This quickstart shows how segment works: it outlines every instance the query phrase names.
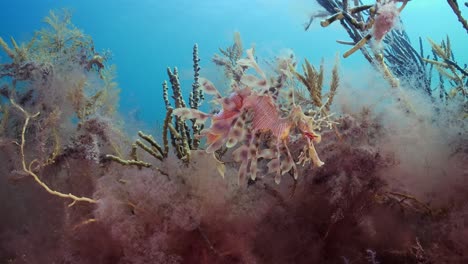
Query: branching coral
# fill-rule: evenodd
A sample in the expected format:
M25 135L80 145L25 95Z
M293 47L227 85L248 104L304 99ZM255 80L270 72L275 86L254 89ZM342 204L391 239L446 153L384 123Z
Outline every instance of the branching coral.
M151 135L146 134L141 131L139 131L137 135L151 145L149 146L139 139L138 138L132 146L130 155L130 159L126 159L110 154L105 155L106 159L116 162L122 165L136 166L140 168L143 167L152 167L164 175L167 175L167 172L165 172L158 167L154 166L150 163L142 161L138 158L137 151L137 147L141 149L158 160L163 161L163 159L167 157L167 153L154 139ZM167 118L164 122L168 122Z
M279 104L286 100L280 96L285 89L285 84L292 74L290 70L292 63L287 59L277 64L282 66L277 77L269 78L257 63L254 57L253 49L248 49L246 58L240 59L235 64L255 71L256 75L246 73L242 75L239 81L232 77L231 88L233 93L224 97L209 80L200 79L201 86L205 94L215 95L215 102L221 105L221 110L215 114L207 114L195 109L183 107L174 109L175 115L184 119L194 119L201 125L211 118L211 126L201 131L201 135L207 137L207 145L206 152L213 153L223 147L233 148L240 144L232 154L235 161L240 162L239 175L239 182L243 184L247 175L254 181L260 167L259 160L268 161L266 165L268 172L275 174L275 181L279 183L282 175L289 172L297 179L298 171L288 146L290 139L298 137L305 141L305 145L297 163L304 164L310 161L319 168L323 163L318 156L313 143L320 143L320 135L315 132L323 125L312 117L305 115L300 105L296 105L293 98L286 98L287 104ZM318 99L317 83L321 86L321 81L313 83L316 87L310 92ZM316 72L311 72L307 77L314 78ZM260 142L264 137L268 137L267 143ZM283 111L289 113L284 115Z
M409 101L406 95L401 89L401 81L405 86L420 89L430 96L433 94L430 85L430 78L427 73L425 65L418 53L412 46L404 30L394 29L399 19L399 15L406 6L408 2L407 0L378 0L372 5L359 5L361 1L354 1L354 6L350 7L349 1L317 0L318 3L328 11L332 15L328 18L322 21L322 26L327 26L335 21L339 21L353 41L352 42L338 41L338 43L352 45L354 46L343 55L347 57L359 49L364 56L382 75L388 82L392 88L395 88L393 93L405 111L410 114L417 114L414 108ZM368 41L374 39L373 45ZM413 83L416 78L419 83Z
M403 72L395 72L396 67L395 58L406 58L408 65L413 65L417 70L421 72L421 76L425 77L424 65L416 63L418 59L417 52L412 48L407 39L400 35L396 34L392 34L394 41L388 43L384 37L393 29L398 19L399 14L405 7L408 1L397 1L393 0L377 1L372 5L358 5L359 1L354 1L353 7L346 1L318 0L318 3L328 11L332 15L321 22L321 26L325 27L338 20L352 38L352 42L342 41L337 42L342 44L353 45L351 49L344 53L345 58L349 56L360 49L366 59L383 74L384 78L388 80L392 87L399 87L399 83L398 78L406 79L414 69L412 68L403 69ZM367 45L372 38L379 44L383 41L390 47L393 56L391 60L385 61L386 56L389 52L387 47L382 54L381 49L376 47L377 45ZM402 2L401 6L397 7L397 2ZM405 56L409 54L417 56ZM429 93L431 89L426 89Z
M137 149L141 149L161 162L168 157L169 151L169 144L168 133L170 136L170 140L175 153L179 159L187 163L190 161L190 150L198 149L200 142L198 137L203 125L193 119L191 129L185 121L178 117L173 120L173 107L169 99L169 87L165 80L162 85L163 99L166 109L166 114L162 130L162 147L152 136L139 131L138 136L150 145L149 146L139 139L132 145L132 150L130 154L130 159L125 159L121 157L109 154L105 156L107 159L117 162L123 165L131 165L139 167L153 167L161 173L167 176L167 173L149 163L139 160L137 153ZM196 43L193 48L193 57L194 80L189 98L189 105L187 105L183 97L181 85L179 79L177 67L173 69L168 68L167 73L169 77L173 93L174 107L179 108L190 106L190 109L197 110L200 106L204 98L203 90L200 88L199 77L200 65L199 67L198 46Z
M420 48L419 52L413 47L409 38L405 31L400 29L396 29L389 32L383 40L384 48L383 56L380 58L384 59L388 70L392 72L400 81L408 87L415 87L412 89L421 89L426 94L430 96L432 95L431 82L431 76L427 69L425 64L421 57L422 53L422 45L420 42Z
M354 7L348 1L318 0L318 3L332 15L322 21L322 27L339 20L354 42L337 41L340 43L354 45L352 49L345 53L346 57L360 49L365 58L373 65L394 88L406 87L421 90L434 101L436 96L443 100L453 97L458 94L465 98L467 93L466 88L468 83L466 78L467 70L456 62L448 39L439 46L430 40L433 56L424 55L422 40L419 41L419 52L413 47L405 31L401 29L392 29L398 19L398 15L409 1L381 0L372 5L358 5L359 1L354 1ZM402 103L402 107L407 113L417 114L404 93L398 89L396 94L397 98ZM432 87L432 70L434 66L439 72L439 83L437 87ZM461 15L456 1L448 1L457 16ZM377 48L373 45L367 45L372 38L383 43L382 47ZM451 86L450 91L446 91L445 87L447 83ZM439 94L433 94L433 90L438 90ZM401 2L401 6L397 8L397 2ZM466 103L464 107L466 113Z
M198 46L199 45L195 44L193 50L193 60L194 80L192 86L192 91L189 98L189 104L192 109L198 109L202 103L204 95L200 89L199 78L199 73L200 69L199 62L200 60L198 56ZM194 135L198 135L203 127L192 121L192 130ZM200 140L196 137L192 137L192 149L198 149L200 144Z
M429 39L429 42L432 48L433 54L433 59L423 58L425 62L433 66L437 69L441 76L440 77L441 82L439 85L439 95L441 99L454 97L458 94L462 95L464 98L468 98L468 68L460 66L456 63L453 51L451 45L449 37L447 36L446 40L441 43L440 45ZM448 94L444 88L443 81L444 78L448 79L449 83L453 86L451 89Z
M191 140L189 128L187 124L182 120L176 116L174 126L180 136L178 137L172 137L173 146L178 150L176 152L179 159L189 161L190 159L190 144L189 140ZM173 95L175 108L186 107L186 103L183 97L178 75L178 69L175 67L173 71L168 67L167 71L173 91Z
M390 0L386 0L382 1L378 1L373 5L362 5L349 8L348 1L343 1L341 4L341 8L336 7L338 11L321 22L321 26L325 27L338 20L345 20L348 24L345 28L349 31L352 29L347 28L350 24L355 30L353 36L358 37L358 33L357 30L363 32L371 30L371 32L360 38L350 50L343 55L345 58L349 56L359 49L362 49L367 42L373 38L379 43L383 38L394 26L399 13L403 10L407 3L407 1L403 1L403 4L398 8L395 4L400 1ZM318 2L325 8L337 3L333 3L326 0L322 0ZM365 23L361 12L368 11L369 17ZM365 55L368 60L372 60L370 56L366 52ZM341 25L345 25L343 21Z
M326 26L338 20L346 30L354 42L337 41L340 43L353 45L355 46L343 55L346 57L360 49L365 58L373 65L376 66L383 75L390 83L392 87L400 87L400 81L405 82L408 87L415 87L422 90L428 95L432 95L431 79L432 77L431 71L427 69L426 64L430 63L438 68L442 67L450 70L450 67L454 68L463 78L465 69L455 63L453 58L446 58L437 54L444 54L444 52L434 52L434 60L424 56L421 41L419 53L413 48L409 39L404 30L399 29L391 30L396 22L398 14L402 11L408 1L377 1L372 5L357 5L358 1L354 1L354 6L345 1L318 0L318 3L329 12L333 14L322 21L321 25ZM383 53L379 52L373 47L369 48L365 46L371 38L384 42ZM458 5L455 1L449 0L449 4L457 15ZM442 72L443 75L450 80L457 78L457 74ZM456 87L453 91L457 90L463 92L460 83L460 78L458 78ZM396 2L402 2L401 6L397 9ZM443 63L437 62L437 57L444 61ZM434 51L434 43L431 43Z
M169 132L171 136L171 142L176 154L178 158L187 162L190 160L190 149L197 149L200 143L198 138L196 138L203 126L191 119L192 124L192 128L191 130L186 122L177 117L175 119L173 123L171 113L174 108L186 107L187 105L183 97L182 90L179 79L177 67L172 70L168 67L167 71L173 92L172 98L174 99L174 107L170 104L169 97L168 86L166 82L163 83L163 97L167 112L164 124L163 139L165 147L164 148L167 156L168 149L167 144L167 133ZM200 89L199 80L199 74L200 70L198 52L198 46L196 43L193 48L193 57L194 81L192 85L192 90L189 97L189 105L191 109L198 109L204 97L202 89Z

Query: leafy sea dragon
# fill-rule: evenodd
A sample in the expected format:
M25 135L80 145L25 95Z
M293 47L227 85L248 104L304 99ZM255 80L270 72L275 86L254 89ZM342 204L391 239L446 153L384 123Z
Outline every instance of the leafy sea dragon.
M324 164L319 158L313 143L320 143L321 136L314 131L318 128L313 118L304 114L300 106L293 104L287 116L282 117L278 104L278 93L273 92L275 86L278 90L283 85L273 84L267 78L254 59L253 50L249 48L246 59L240 59L237 63L246 68L253 68L258 76L250 74L244 74L239 83L233 82L231 88L233 92L228 97L223 97L213 84L208 79L200 78L200 86L206 94L215 95L214 101L221 105L221 111L215 114L207 114L196 109L184 108L175 109L173 113L183 119L194 119L196 123L202 124L211 118L211 126L201 131L200 136L207 139L206 153L213 153L224 145L228 148L232 148L239 144L240 145L232 154L235 161L240 162L239 175L239 183L243 182L248 175L254 181L257 176L259 158L267 161L268 173L275 173L275 182L279 183L282 175L291 171L295 179L299 178L296 165L288 147L289 139L299 131L299 136L304 138L306 143L296 163L304 165L310 161L318 168ZM270 133L271 141L266 148L260 142L260 135ZM281 79L285 79L288 75L283 69Z

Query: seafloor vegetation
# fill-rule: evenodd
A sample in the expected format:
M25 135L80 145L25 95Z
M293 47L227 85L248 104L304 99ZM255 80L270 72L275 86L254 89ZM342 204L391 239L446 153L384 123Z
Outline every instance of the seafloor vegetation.
M273 58L257 58L255 49L243 46L240 34L235 32L233 45L219 50L212 60L224 73L225 86L217 87L209 80L201 77L197 44L192 53L194 78L191 88L182 88L176 68L167 68L168 80L162 83L160 103L166 105L166 115L160 133L152 136L142 131L129 136L117 111L119 95L115 67L111 65L109 53L96 51L92 39L73 25L68 11L50 12L43 27L25 44L0 38L0 46L10 60L0 63L0 211L0 262L5 263L468 263L468 257L468 142L466 118L468 114L468 69L456 57L450 39L422 41L414 47L400 24L399 12L411 12L411 2L391 0L360 6L359 1L317 0L324 10L313 14L305 29L317 18L323 27L339 22L352 40L337 42L351 47L343 56L364 56L372 68L373 80L364 90L345 81L347 73L340 70L338 57L332 68L297 61L293 53ZM456 0L448 0L462 27L468 29Z

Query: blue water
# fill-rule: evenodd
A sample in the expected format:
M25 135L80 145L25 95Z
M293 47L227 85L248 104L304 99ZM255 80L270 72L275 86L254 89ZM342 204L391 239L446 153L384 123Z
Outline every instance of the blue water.
M161 83L167 79L166 66L179 66L181 82L187 90L191 88L192 74L192 48L194 43L198 43L203 74L211 78L219 73L211 62L212 55L218 51L218 47L225 47L231 44L233 32L240 31L245 48L254 44L259 52L271 58L285 49L292 49L299 59L306 57L316 65L323 57L328 63L333 63L336 54L345 52L349 47L336 44L335 39L348 40L346 33L338 24L327 28L321 28L316 21L306 33L302 25L307 19L307 15L317 9L318 5L312 0L240 0L236 1L216 0L175 0L171 1L151 0L140 1L128 0L87 0L75 1L17 0L3 2L0 9L0 36L6 39L13 35L18 41L29 39L34 31L42 26L41 22L51 9L69 8L73 13L73 23L93 38L98 51L109 49L114 53L112 62L118 66L118 81L122 89L121 93L120 110L124 115L131 113L151 127L157 124L164 112L164 108L161 96ZM468 61L466 49L467 35L464 31L445 1L433 0L412 0L402 14L405 28L415 45L419 36L430 37L438 42L448 34L451 38L454 52L460 61ZM371 66L357 53L350 58L341 61L342 74L358 69ZM461 4L461 8L466 16L468 9ZM0 61L7 58L2 53Z

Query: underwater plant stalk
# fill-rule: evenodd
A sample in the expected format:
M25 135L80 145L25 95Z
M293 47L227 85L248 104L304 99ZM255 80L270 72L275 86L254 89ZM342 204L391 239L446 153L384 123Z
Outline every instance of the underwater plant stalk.
M179 159L184 160L188 162L190 159L190 147L192 138L190 136L189 129L186 123L176 116L176 125L175 129L179 132L180 136L180 142L176 144L177 155ZM182 108L186 107L186 103L183 99L181 88L178 75L178 70L176 66L173 72L168 66L167 73L170 79L170 82L172 86L174 99L176 108Z
M388 68L384 61L384 56L380 53L375 55L375 61L382 73L384 77L389 83L394 90L397 90L398 94L397 95L397 99L401 104L401 105L407 113L415 114L416 113L414 109L406 96L400 86L400 82L399 81Z
M168 136L169 126L172 120L172 116L173 108L171 107L167 107L166 116L164 120L163 131L163 148L164 146L163 155L166 158L169 152L169 145Z
M26 163L25 151L24 151L26 143L26 136L25 136L30 120L40 115L40 111L33 115L28 112L22 107L15 102L12 98L10 98L11 104L21 112L25 115L25 120L22 129L21 135L21 139L20 143L15 142L20 148L21 160L23 171L29 175L44 189L50 194L63 198L70 199L74 201L67 206L72 207L76 202L80 202L97 203L97 201L91 198L85 197L79 197L70 193L66 194L58 191L52 190L47 184L40 180L39 176L33 171L32 166L38 160L36 159L29 163L29 167Z
M459 8L458 4L456 0L447 0L448 3L457 17L459 22L461 23L463 27L467 32L468 34L468 23L466 19L464 19ZM467 3L466 3L465 4L467 7L468 5Z
M203 92L200 88L199 79L200 73L200 68L199 64L200 60L198 54L198 46L196 43L193 48L193 63L194 77L194 81L192 85L192 91L190 95L190 107L193 109L198 109L201 104L201 101L203 96ZM192 119L192 127L193 135L199 134L202 128L202 126L198 124ZM192 149L199 149L200 141L195 135L192 139Z
M104 156L108 159L116 162L122 165L130 166L134 165L140 167L151 167L151 164L146 162L134 159L130 160L125 160L119 157L113 155L108 154L108 155Z

